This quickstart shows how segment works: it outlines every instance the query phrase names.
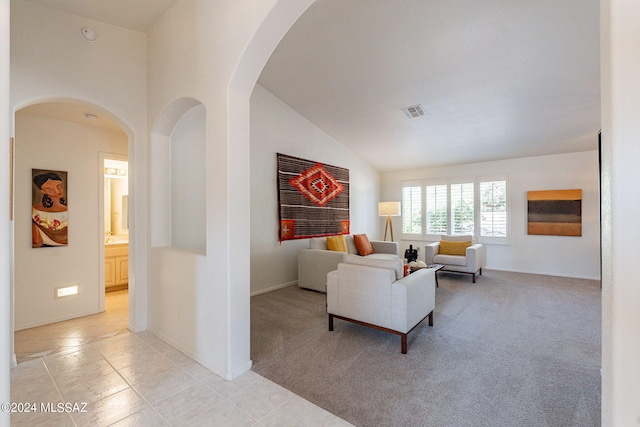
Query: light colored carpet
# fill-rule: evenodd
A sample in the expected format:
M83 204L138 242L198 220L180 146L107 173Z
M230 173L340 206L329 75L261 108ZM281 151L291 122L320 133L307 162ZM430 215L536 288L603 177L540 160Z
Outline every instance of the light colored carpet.
M251 354L254 371L357 426L516 426L583 427L600 425L601 292L597 281L494 271L486 271L473 285L469 276L440 273L433 328L423 321L408 337L408 355L400 354L400 337L336 319L334 332L327 331L326 295L293 287L251 297Z

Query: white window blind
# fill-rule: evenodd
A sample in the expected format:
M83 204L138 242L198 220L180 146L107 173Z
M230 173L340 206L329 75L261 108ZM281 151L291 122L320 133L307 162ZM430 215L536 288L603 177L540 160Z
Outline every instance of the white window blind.
M408 234L422 234L422 186L410 186L408 187L403 187L402 202L402 225L403 233Z
M474 234L474 224L475 220L474 213L474 183L461 183L459 184L451 184L451 225L452 234Z
M436 185L426 186L426 224L427 234L447 234L448 225L447 220L447 184L442 185Z
M505 180L498 181L480 182L480 235L487 237L507 237L507 184Z
M508 175L504 174L493 174L478 177L440 178L421 181L404 181L402 189L402 229L405 239L416 239L432 241L442 234L473 235L476 242L488 244L509 244L510 224Z

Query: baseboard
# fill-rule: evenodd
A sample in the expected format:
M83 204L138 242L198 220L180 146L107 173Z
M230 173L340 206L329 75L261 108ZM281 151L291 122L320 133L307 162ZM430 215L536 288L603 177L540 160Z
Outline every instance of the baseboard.
M58 318L49 319L26 324L20 325L15 326L15 331L19 331L22 330L51 324L59 322L78 318L95 314L101 313L101 311L93 311L89 312L83 313L78 313L71 315Z
M192 359L199 362L197 356L193 354L181 345L177 343L164 334L152 328L147 328L147 331L151 333L163 341Z
M223 375L217 372L223 372L223 370L217 370L210 366L205 362L205 358L200 356L199 354L195 354L176 342L165 335L152 328L147 328L147 331L151 333L163 341L193 360L202 365L206 368L215 373L221 376Z
M549 276L570 278L600 281L601 277L570 275L552 273L548 272L532 271L518 270L510 269L494 268L484 267L482 271L488 270L509 272L518 273L530 274L537 275L544 275Z
M123 290L127 290L128 288L128 284L124 284L122 285L117 285L106 288L105 289L105 293Z
M239 370L233 371L228 371L225 378L227 381L231 381L238 377L239 376L250 370L252 366L252 360L249 360L245 366Z
M273 291L287 287L297 285L297 281L298 280L278 285L268 288L256 291L250 293L250 296L253 296Z

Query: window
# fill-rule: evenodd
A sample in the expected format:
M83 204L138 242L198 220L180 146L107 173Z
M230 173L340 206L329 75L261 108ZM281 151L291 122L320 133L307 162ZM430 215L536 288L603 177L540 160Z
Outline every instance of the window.
M402 228L404 234L422 234L422 188L419 186L414 186L410 187L403 187L402 204Z
M509 214L508 207L508 183L505 175L486 177L478 177L470 179L434 182L418 181L404 183L402 191L402 216L403 232L408 238L428 240L437 240L441 234L473 234L476 241L484 243L508 243Z
M446 234L448 226L447 216L447 185L434 185L426 187L426 222L427 234Z
M480 207L481 211L480 218L481 236L494 237L507 237L507 216L506 193L506 180L501 181L488 181L480 183Z
M452 184L451 187L451 234L474 234L474 183L463 183L459 184Z

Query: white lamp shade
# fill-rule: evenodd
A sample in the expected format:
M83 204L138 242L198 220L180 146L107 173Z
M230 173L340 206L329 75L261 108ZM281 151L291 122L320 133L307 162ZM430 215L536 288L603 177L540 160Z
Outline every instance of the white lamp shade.
M379 202L378 205L379 216L401 216L401 202Z

